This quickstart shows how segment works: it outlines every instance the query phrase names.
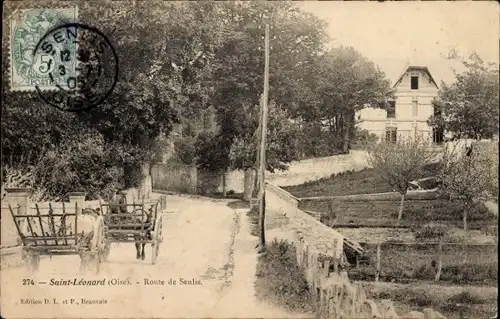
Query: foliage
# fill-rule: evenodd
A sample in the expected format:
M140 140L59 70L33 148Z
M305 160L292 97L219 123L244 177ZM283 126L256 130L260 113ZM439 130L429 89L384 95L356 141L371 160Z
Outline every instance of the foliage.
M178 158L183 163L187 165L192 165L196 164L196 139L189 136L187 136L177 140L174 143L174 147L175 153Z
M443 243L442 260L442 270L439 282L449 283L470 284L497 285L498 269L497 246L493 244L483 246L477 245L460 245ZM427 244L418 242L414 244L382 243L381 248L381 280L386 282L409 283L414 283L418 280L434 280L437 271L436 258L438 244ZM348 278L356 280L356 276L362 276L369 280L373 280L376 268L371 265L360 269L353 269ZM376 256L377 244L363 244L369 256Z
M436 158L436 154L432 149L430 144L424 137L416 133L414 137L403 138L399 138L396 143L392 143L385 141L378 144L369 152L368 162L380 175L384 181L402 195L400 209L398 216L398 221L402 218L404 199L409 187L409 183L420 176L425 165L431 164Z
M314 94L308 107L301 109L301 117L308 121L312 121L324 124L330 134L329 144L324 147L329 147L330 151L341 149L346 153L349 148L355 133L355 112L368 105L377 107L385 102L388 98L392 97L392 91L388 80L385 75L374 63L370 61L353 48L340 46L331 49L314 61L308 84Z
M479 148L478 144L472 144L470 152L456 145L447 147L444 152L437 178L440 184L439 191L442 195L454 200L458 199L464 201L463 214L463 228L467 229L467 214L474 201L478 200L480 201L492 199L498 194L498 186L493 184L498 184L498 167L495 171L493 167L498 165L497 159L486 152L481 152ZM491 193L495 191L495 196Z
M104 200L109 200L121 186L122 178L122 172L113 166L113 156L105 149L103 138L99 135L90 133L63 141L58 148L49 149L38 157L34 164L21 163L4 165L2 183L7 187L27 187L32 188L31 198L33 201L66 200L69 193L84 191L89 199L95 199L101 196Z
M355 130L353 143L352 148L361 149L368 149L375 145L379 142L379 138L376 134L372 133L371 134L368 130L360 129L356 128Z
M295 110L305 102L303 72L305 65L320 52L326 40L324 23L312 15L299 10L295 3L288 2L220 2L219 10L224 17L220 44L214 55L212 81L214 88L212 103L216 109L221 134L231 140L231 167L244 169L254 166L256 157L255 147L258 136L255 132L259 124L259 102L264 80L263 76L264 62L264 26L267 22L270 26L270 47L269 100L276 102L280 109L291 113L286 116L293 116ZM270 144L266 158L268 170L283 169L294 153L293 146L289 141L293 141L294 134L283 130L290 128L279 121L274 121L270 110L269 122ZM273 130L280 134L272 140ZM275 123L280 124L277 128L273 127Z
M78 0L80 22L97 27L109 38L117 53L120 67L117 86L102 105L90 111L74 115L59 111L40 102L35 93L9 92L7 71L2 74L2 83L6 108L2 108L2 159L13 157L14 162L31 150L35 155L46 149L57 150L66 139L72 139L83 128L89 133L101 136L106 150L110 150L113 166L125 172L127 187L136 186L140 179L142 164L155 160L165 145L157 141L160 136L168 137L175 123L188 123L212 106L215 111L220 131L210 140L212 148L198 146L198 150L209 153L196 153L197 166L209 169L225 169L229 167L249 167L256 155L253 136L258 124L258 102L263 82L263 25L268 22L271 31L270 78L270 100L276 101L276 113L269 118L269 141L267 169L286 169L286 164L297 157L297 143L307 139L298 140L298 128L284 119L304 117L318 105L332 105L337 101L322 95L330 89L327 79L319 96L315 84L326 74L321 72L324 63L333 63L332 69L341 79L336 82L346 101L340 107L358 107L364 103L379 98L386 91L383 76L372 64L352 49L336 49L324 56L324 48L327 43L326 24L311 14L302 11L293 2L191 2L131 1L119 2L105 0L98 3ZM6 7L5 16L28 5L21 2L9 2ZM184 160L192 162L192 146L187 144L178 147L185 148ZM37 7L50 5L59 6L57 1L49 0L43 4L32 4ZM8 59L6 54L2 61L4 69L8 71ZM8 40L2 42L3 51L8 51ZM331 144L325 132L323 142ZM326 149L326 144L320 144L316 149ZM9 24L4 21L4 26L8 33ZM314 116L313 120L318 122L321 118Z
M417 240L427 240L434 241L437 239L444 239L447 234L448 230L448 226L444 224L440 223L431 222L424 225L414 233L416 241Z
M95 199L100 196L104 199L109 201L118 188L122 187L122 173L118 168L114 166L114 160L112 155L105 147L104 141L100 135L96 134L88 134L63 142L58 149L49 150L42 159L36 173L36 180L47 181L44 183L39 183L46 187L49 194L55 196L61 194L65 195L70 192L85 191L88 199Z
M490 138L498 134L499 130L499 73L498 64L486 63L479 58L475 53L467 60L461 59L467 70L460 74L456 74L455 82L450 85L443 83L437 99L433 102L435 107L440 109L442 114L430 119L430 123L452 133L455 138L469 138L478 139Z
M268 125L267 136L266 159L266 169L273 173L275 169L284 170L288 168L287 164L296 159L297 159L297 127L289 121L286 112L271 101L268 107ZM254 167L257 160L257 150L260 143L260 135L256 133L261 129L256 127L253 135L248 135L245 137L240 137L235 139L232 145L229 157L231 162L232 169L246 169Z
M466 149L455 146L446 148L441 163L441 167L438 174L438 178L441 184L440 191L446 196L452 199L460 199L471 202L473 199L482 200L490 199L491 195L490 192L492 181L499 180L492 167L498 165L494 157L483 154L472 145L472 152L466 155Z
M203 132L199 134L195 143L196 157L196 163L197 167L206 170L213 172L218 172L223 171L229 166L227 156L229 149L229 145L225 139L216 133L212 132Z
M312 298L307 281L303 274L303 270L297 265L296 250L295 245L283 240L277 241L276 239L268 245L266 254L259 257L256 276L257 276L256 286L257 298L267 301L273 301L276 305L285 307L285 308L303 313L312 311Z

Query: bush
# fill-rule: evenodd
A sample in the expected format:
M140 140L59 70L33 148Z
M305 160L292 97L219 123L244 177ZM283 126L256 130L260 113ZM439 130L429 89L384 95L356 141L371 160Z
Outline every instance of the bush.
M67 195L71 192L85 192L87 195L87 199L96 199L99 195L105 200L110 200L118 188L122 187L123 175L123 171L119 168L115 166L115 160L111 150L107 149L101 136L92 134L79 136L74 139L65 141L57 148L48 151L42 159L34 168L34 177L35 182L33 186L35 193L41 189L44 189L44 195L37 200L50 200L56 198L63 200L67 200Z
M448 227L446 225L439 223L431 222L424 225L419 229L413 232L416 240L429 240L434 241L437 239L442 239L446 236L448 231Z
M176 156L183 164L190 165L194 165L196 161L195 139L191 137L187 136L175 141L174 146Z
M379 138L376 134L371 133L367 130L356 129L355 133L355 137L351 148L354 149L368 149L372 146L376 144L378 142Z
M257 274L256 289L258 298L268 301L270 300L280 306L292 311L307 312L312 311L312 298L308 284L301 268L298 266L296 256L296 249L294 245L284 240L279 241L275 240L269 244L267 252L259 258L257 266Z

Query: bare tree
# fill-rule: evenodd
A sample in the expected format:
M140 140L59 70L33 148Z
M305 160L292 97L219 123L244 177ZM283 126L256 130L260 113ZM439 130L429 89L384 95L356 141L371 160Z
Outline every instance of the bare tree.
M461 200L464 202L463 211L463 229L467 230L467 216L475 201L495 200L498 196L498 143L491 143L488 145L480 142L471 145L464 148L455 146L446 148L443 157L438 175L438 179L440 183L440 192L451 200Z
M401 198L398 216L398 221L402 219L405 197L411 182L421 176L425 165L433 163L436 159L436 153L431 146L430 141L419 134L412 137L401 137L394 143L387 141L383 141L375 146L369 153L368 162L392 188L401 194Z

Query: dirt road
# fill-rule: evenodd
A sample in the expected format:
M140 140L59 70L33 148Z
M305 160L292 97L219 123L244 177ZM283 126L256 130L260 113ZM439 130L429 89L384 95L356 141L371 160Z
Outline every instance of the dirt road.
M83 276L78 273L79 256L58 256L42 259L38 273L32 276L20 268L1 270L1 317L14 318L78 318L106 317L110 318L181 317L289 317L281 310L259 304L253 296L256 257L253 248L256 238L249 235L243 210L236 211L226 206L227 202L220 202L184 197L168 196L168 210L174 213L164 214L163 241L156 265L151 265L150 246L146 247L147 258L143 261L135 259L135 249L133 244L113 244L108 262L101 265L101 272L97 277ZM105 286L70 286L50 285L50 281L73 280L104 280ZM42 304L33 304L36 300Z

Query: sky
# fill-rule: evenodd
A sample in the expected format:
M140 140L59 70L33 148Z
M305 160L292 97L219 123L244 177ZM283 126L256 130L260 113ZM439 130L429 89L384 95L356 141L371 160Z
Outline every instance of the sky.
M329 23L327 30L332 40L331 46L350 45L381 67L393 83L408 63L427 66L439 85L442 80L448 83L452 82L454 78L453 68L460 70L460 63L441 58L452 48L467 56L475 51L483 60L499 63L500 31L500 4L495 1L443 1L436 2L432 1L386 2L303 1L298 5L305 11L310 12Z

